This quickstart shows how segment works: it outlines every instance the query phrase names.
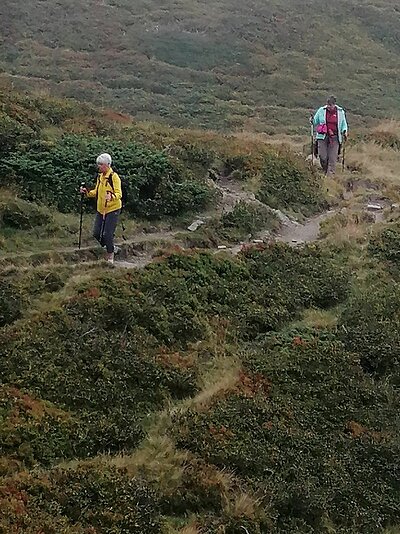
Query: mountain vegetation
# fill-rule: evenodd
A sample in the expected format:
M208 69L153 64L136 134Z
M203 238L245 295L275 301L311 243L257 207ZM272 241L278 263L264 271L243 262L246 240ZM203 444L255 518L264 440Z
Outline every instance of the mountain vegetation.
M280 533L395 534L400 529L399 468L400 441L399 414L399 207L400 134L396 122L358 133L349 147L348 170L328 183L305 161L300 149L304 139L288 138L285 146L252 136L221 135L132 121L129 117L71 101L5 90L0 95L1 126L0 278L0 532L10 534L201 534ZM96 154L108 147L130 190L125 219L129 240L138 239L151 256L149 265L141 269L111 267L98 260L90 239L91 207L85 205L83 250L76 250L79 221L79 182L91 179ZM330 207L333 211L322 227L323 239L298 246L278 242L279 214L309 220ZM189 221L201 216L206 221L194 248L184 231ZM377 225L364 205L372 200L391 201ZM218 185L226 182L229 195L236 189L248 194L229 209ZM215 247L220 242L242 245L237 256ZM138 250L128 241L120 246L134 262ZM252 242L258 231L268 229L268 240ZM150 227L160 237L151 243Z
M352 124L374 122L378 118L399 118L398 57L400 49L400 12L397 0L253 0L246 2L235 0L218 0L207 4L198 0L177 0L165 2L150 0L123 0L54 2L49 0L2 0L0 8L0 61L1 79L11 81L16 89L27 89L76 98L133 115L139 119L163 121L176 126L210 128L216 130L242 129L263 132L297 133L307 126L308 110L324 101L328 93L336 93L351 115Z

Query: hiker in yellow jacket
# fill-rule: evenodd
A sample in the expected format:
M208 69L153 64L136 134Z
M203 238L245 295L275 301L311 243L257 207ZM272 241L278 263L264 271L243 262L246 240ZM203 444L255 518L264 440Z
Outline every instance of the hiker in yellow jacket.
M113 172L111 165L112 160L110 154L104 153L97 157L96 161L99 172L94 189L90 190L82 186L80 192L90 198L96 198L97 202L97 211L93 229L93 237L99 242L101 246L105 246L107 254L106 258L108 262L114 263L114 253L118 252L118 248L114 246L114 235L120 213L122 206L122 196L121 181L117 173Z

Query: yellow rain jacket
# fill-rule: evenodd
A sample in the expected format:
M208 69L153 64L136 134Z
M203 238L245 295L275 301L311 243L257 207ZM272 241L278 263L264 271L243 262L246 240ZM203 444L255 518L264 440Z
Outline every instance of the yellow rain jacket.
M92 198L97 198L97 211L102 214L106 214L122 208L122 196L121 181L117 173L115 173L111 168L105 173L98 174L97 182L95 188L87 192L87 197ZM112 196L110 201L106 201L106 195L109 191ZM112 175L112 182L110 183L109 177Z

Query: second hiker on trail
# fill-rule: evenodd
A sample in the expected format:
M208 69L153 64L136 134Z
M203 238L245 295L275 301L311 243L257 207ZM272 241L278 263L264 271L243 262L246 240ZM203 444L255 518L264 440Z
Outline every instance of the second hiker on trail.
M113 263L114 259L114 253L118 251L114 244L114 235L120 213L122 206L122 196L121 181L117 173L113 172L111 166L112 160L110 154L104 153L97 157L96 163L99 171L94 189L89 190L84 187L81 188L81 193L83 193L89 198L96 198L97 206L97 211L94 224L93 233L94 238L105 248L107 253L106 258L108 262Z
M328 98L326 105L319 108L316 113L313 120L318 148L318 152L322 168L327 175L335 174L336 166L341 146L347 139L348 133L348 126L344 109L340 107L336 104L336 98L332 96Z

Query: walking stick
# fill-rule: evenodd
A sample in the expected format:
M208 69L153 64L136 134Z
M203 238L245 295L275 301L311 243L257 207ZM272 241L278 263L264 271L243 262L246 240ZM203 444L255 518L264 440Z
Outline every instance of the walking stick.
M345 155L346 143L346 139L344 139L343 144L342 162L342 172L346 171L345 170Z
M313 118L313 114L314 113L310 112L310 120L309 118L310 124L310 131L311 147L312 165L314 165L314 129Z
M103 219L102 220L102 224L100 238L100 243L102 247L103 245L104 233L105 227L106 215L107 201L106 199L102 214Z
M83 218L83 207L84 203L83 202L85 193L81 193L80 206L80 217L79 236L78 249L82 248L81 247L82 232ZM85 183L83 181L81 184L81 187L85 187Z

